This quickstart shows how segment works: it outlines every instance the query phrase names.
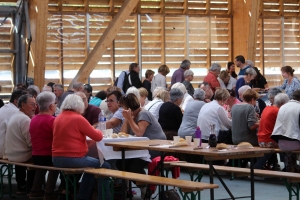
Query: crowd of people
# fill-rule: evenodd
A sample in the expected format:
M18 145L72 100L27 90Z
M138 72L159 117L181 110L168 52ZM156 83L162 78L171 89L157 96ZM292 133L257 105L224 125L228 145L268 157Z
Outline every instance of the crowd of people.
M172 75L171 84L167 85L166 76L170 71L167 65L161 65L158 69L158 74L151 70L147 70L145 74L145 80L141 81L139 77L140 66L136 63L130 64L129 70L121 73L115 85L97 93L94 97L91 84L75 83L71 90L65 91L63 85L56 83L49 83L43 87L41 93L37 86L31 85L19 84L12 93L10 100L0 110L0 154L2 159L18 162L32 162L39 165L66 167L120 168L120 161L108 161L101 165L99 159L88 156L87 136L95 141L103 140L103 134L98 128L98 117L101 112L107 116L106 129L113 129L114 133L123 132L140 137L147 137L151 139L172 140L174 136L193 136L198 125L202 133L202 141L207 143L213 123L217 136L223 131L230 131L232 138L230 143L248 142L254 146L277 148L290 151L300 150L299 120L300 108L300 81L294 74L294 70L289 66L285 66L280 69L285 82L280 86L269 89L267 81L250 60L246 62L244 56L238 55L233 62L228 62L225 70L221 71L221 66L217 63L212 64L207 75L202 83L198 84L198 88L193 87L194 72L190 69L191 64L190 60L183 60L179 68ZM50 171L44 188L42 188L45 176L46 170L26 171L24 167L16 166L16 179L19 193L28 193L30 198L42 197L46 199L56 199L55 186L59 174L54 171ZM93 175L83 174L77 198L87 200L91 199L95 183ZM148 162L138 158L126 159L126 171L144 174ZM263 157L256 160L255 168L263 169L268 165L277 166L277 157L272 154L267 154ZM300 168L296 163L296 154L289 153L282 158L288 171L300 172ZM98 199L103 199L102 192L105 191L105 200L110 198L109 186L107 180L99 178L98 183ZM267 93L269 101L269 107L261 98L260 92ZM65 184L62 178L61 182L62 188L60 196L65 194ZM160 155L156 152L150 151L151 159ZM129 77L130 88L123 87ZM235 66L240 68L239 74L235 73ZM144 191L144 185L139 186Z

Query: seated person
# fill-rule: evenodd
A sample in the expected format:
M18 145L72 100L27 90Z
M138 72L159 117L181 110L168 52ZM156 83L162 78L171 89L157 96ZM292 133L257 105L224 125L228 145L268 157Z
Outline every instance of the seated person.
M123 124L124 120L125 120L122 113L123 109L119 104L119 101L122 96L121 92L116 90L111 92L107 95L107 104L108 108L113 114L112 118L109 119L106 123L106 127L107 129L111 129L112 128L114 133L119 133Z
M182 121L183 114L182 113L180 107L179 107L183 100L184 95L183 94L181 90L176 88L172 88L170 92L170 101L162 104L159 111L159 119L158 121L161 127L166 135L168 140L173 140L173 136L177 136L178 134L178 130Z
M148 95L148 91L144 88L143 87L139 88L140 99L139 99L141 107L144 108L148 103L148 98L147 100Z
M182 83L177 82L177 83L174 84L171 88L171 89L176 88L180 89L181 91L184 95L182 102L180 105L180 107L182 110L183 111L184 111L188 103L189 102L193 100L193 97L187 93L187 91L185 87Z
M274 103L274 99L277 94L281 93L283 92L279 89L277 88L273 88L269 90L268 93L268 99L270 103L268 104L273 105Z
M99 107L101 103L105 98L106 100L107 95L107 91L99 91L89 102L88 100L89 104Z
M182 137L183 138L185 138L185 136L193 136L194 138L194 135L197 125L198 114L205 103L204 101L205 95L205 91L199 88L196 88L194 92L194 100L190 102L189 102L183 115L182 122L178 131L178 135Z
M29 130L31 138L32 148L32 160L35 165L49 166L53 166L52 161L52 152L53 128L53 124L55 117L52 116L56 112L55 97L54 93L50 92L42 92L37 96L36 100L39 107L39 114L32 118ZM47 170L41 169L37 169L35 175L33 186L30 193L29 198L45 197L43 199L50 199L57 198L54 192L59 171L49 170L48 178L46 184L45 191L45 195L42 188Z
M19 111L16 112L9 121L7 125L7 131L5 140L6 142L6 153L9 161L20 162L27 162L32 160L32 148L30 135L29 130L30 123L31 119L34 115L36 108L36 102L34 96L27 94L23 94L25 95L20 96L18 100L18 105ZM26 167L18 166L16 164L15 169L16 177L18 192L17 190L17 194L22 194L29 193L29 191L32 187L34 176L35 170L27 170L27 181L26 178Z
M125 119L124 123L121 130L123 132L133 134L139 137L147 137L151 140L158 139L163 140L167 139L161 127L157 121L152 114L148 111L141 108L138 99L135 95L130 93L120 98L119 104L124 108L122 112ZM126 171L143 174L145 174L144 168L148 165L148 162L139 158L135 158L131 159L126 159L125 163ZM160 156L160 152L153 151L149 151L152 159L158 156ZM117 168L122 169L121 165L121 161L117 163ZM144 187L140 185L137 186L141 188L141 191L143 191Z
M198 89L199 88L203 89L205 93L205 97L204 102L208 103L209 102L213 100L214 98L213 99L214 94L209 84L205 82L201 83L198 85Z
M237 80L236 85L235 92L236 90L237 98L239 98L241 100L238 92L239 88L245 85L250 85L248 86L252 87L251 82L256 76L257 75L255 70L252 68L247 68L245 72L245 75Z
M293 94L292 100L280 107L277 117L275 125L271 137L275 142L277 142L280 149L286 151L293 151L300 150L300 130L299 126L300 118L299 120L300 106L300 90L295 90ZM291 153L286 153L285 163L286 171L291 172L300 172L300 168L297 164L297 159L296 155Z
M230 97L228 99L223 106L228 113L228 117L231 118L231 110L233 106L233 105L242 103L236 98L235 90L229 90Z
M168 93L163 87L156 87L153 91L153 100L146 105L145 105L144 109L149 111L158 121L159 117L159 110L162 104L165 102L169 101L169 98L164 100L162 97L167 95L163 95L163 93L169 95L169 91Z

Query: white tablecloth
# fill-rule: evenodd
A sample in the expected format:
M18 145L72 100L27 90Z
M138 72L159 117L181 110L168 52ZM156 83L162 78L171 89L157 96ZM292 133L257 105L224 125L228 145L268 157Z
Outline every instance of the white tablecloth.
M96 142L98 154L100 161L101 165L104 161L104 159L107 160L116 159L120 159L122 158L121 151L113 151L113 147L109 146L105 146L105 143L108 142L119 142L134 141L149 140L149 138L145 137L136 137L130 136L132 137L124 138L114 138L116 139L110 138L103 138L103 140ZM129 159L130 158L140 158L146 161L151 162L150 155L148 150L134 150L130 151L125 151L125 158Z

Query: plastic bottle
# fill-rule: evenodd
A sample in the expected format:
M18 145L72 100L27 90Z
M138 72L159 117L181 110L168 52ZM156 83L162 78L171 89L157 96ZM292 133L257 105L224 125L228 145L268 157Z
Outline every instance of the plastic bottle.
M200 138L200 142L199 146L203 145L202 144L201 136L202 137L201 131L199 126L197 126L195 133L195 137L198 138Z
M98 117L98 126L100 130L106 130L106 118L105 114L103 110L102 109Z

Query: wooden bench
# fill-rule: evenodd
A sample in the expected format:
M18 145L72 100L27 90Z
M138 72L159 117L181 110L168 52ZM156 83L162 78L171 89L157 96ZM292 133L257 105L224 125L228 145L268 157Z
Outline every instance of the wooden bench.
M133 173L108 169L104 169L100 168L102 169L88 169L83 172L93 174L98 176L111 177L123 179L140 182L148 184L160 185L171 186L180 188L183 192L187 192L200 191L206 189L211 189L218 188L219 186L215 184L196 182L185 180L174 179L163 177L149 175Z
M69 182L72 187L73 185L74 195L74 200L76 199L77 193L77 174L83 174L85 169L92 169L90 168L59 168L55 167L47 166L34 165L33 163L29 163L23 162L25 163L13 162L8 160L2 159L0 159L0 164L4 164L1 166L0 181L2 183L3 183L3 179L5 172L8 172L7 178L8 176L9 193L8 193L10 197L12 197L11 192L11 185L12 169L12 165L22 166L27 168L29 170L41 169L48 170L60 171L63 175L66 183L66 199L68 200L69 198L69 190L68 192L69 184ZM3 184L2 185L1 183L0 199L2 198L4 193L3 190ZM7 170L2 171L2 168L6 168Z
M296 196L298 200L299 200L299 187L298 183L300 183L300 175L299 173L295 173L278 171L266 170L254 169L254 174L255 176L266 177L273 177L282 178L289 193L289 199L291 200L292 196ZM205 164L187 163L172 163L169 165L179 167L188 168L189 170L199 172L196 177L200 181L203 175L203 170L208 172L209 168L209 165ZM214 165L215 170L229 173L233 173L237 175L238 176L249 176L250 174L250 169L248 168L243 168L224 166L220 166ZM191 175L191 180L195 180L194 177L194 173L192 177ZM292 189L294 184L295 184L296 188L296 190Z

